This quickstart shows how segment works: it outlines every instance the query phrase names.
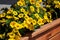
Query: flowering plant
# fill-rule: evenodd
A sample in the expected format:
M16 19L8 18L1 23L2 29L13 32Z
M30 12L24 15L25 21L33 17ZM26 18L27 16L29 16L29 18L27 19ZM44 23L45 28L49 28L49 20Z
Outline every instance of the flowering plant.
M47 2L45 2L46 6L47 12L50 12L52 15L52 19L60 18L60 0L47 0ZM53 3L52 4L52 2L53 2Z
M52 22L52 20L51 13L49 12L47 12L46 8L45 8L42 6L41 5L42 0L18 0L16 4L15 2L14 6L13 4L10 9L6 10L1 14L0 15L0 39L5 40L20 40L20 37L27 33L27 32L31 32L43 25L47 23Z

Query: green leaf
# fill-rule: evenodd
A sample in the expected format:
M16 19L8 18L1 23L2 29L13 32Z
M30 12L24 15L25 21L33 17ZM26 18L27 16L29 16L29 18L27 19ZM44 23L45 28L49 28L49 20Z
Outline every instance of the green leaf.
M36 29L37 29L41 26L37 24L33 27Z
M31 18L36 19L36 18L33 13L32 15L31 13L30 17L33 17Z
M6 19L6 24L11 24L9 23L13 20L9 19L7 21Z
M24 27L23 29L19 29L20 34L23 35L25 34L26 29Z

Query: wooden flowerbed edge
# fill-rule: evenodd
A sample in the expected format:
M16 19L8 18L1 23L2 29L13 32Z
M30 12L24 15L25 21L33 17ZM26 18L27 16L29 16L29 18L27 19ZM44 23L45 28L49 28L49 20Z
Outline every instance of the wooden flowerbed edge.
M60 18L57 19L50 23L46 24L44 26L40 26L42 27L36 30L36 31L31 34L31 36L32 38L48 30L60 24ZM22 37L21 40L28 40L29 38L29 36L25 36L27 37Z

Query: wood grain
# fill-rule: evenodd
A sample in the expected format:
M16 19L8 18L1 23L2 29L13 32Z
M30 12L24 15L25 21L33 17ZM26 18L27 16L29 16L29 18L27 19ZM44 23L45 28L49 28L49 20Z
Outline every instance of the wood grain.
M47 30L52 28L59 24L60 24L60 18L56 20L55 20L52 22L43 26L41 27L43 28L38 29L34 32L32 33L32 37L34 37L39 34L40 34L45 31L47 31Z

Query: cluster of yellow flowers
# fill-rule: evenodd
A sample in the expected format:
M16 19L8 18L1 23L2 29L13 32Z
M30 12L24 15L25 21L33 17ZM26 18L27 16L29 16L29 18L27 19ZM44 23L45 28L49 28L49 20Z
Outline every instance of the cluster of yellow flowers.
M55 5L55 8L60 8L60 1L54 1Z
M52 2L54 3L52 3L54 6L54 8L60 8L60 1L58 0L49 0L49 1L48 5L45 6L50 8L52 5L49 4ZM50 3L50 1L51 1L51 2Z
M46 12L46 9L42 7L41 7L40 3L41 5L42 0L18 0L18 2L13 6L15 7L10 8L8 11L1 14L0 15L1 20L0 21L1 22L5 23L5 22L9 23L6 25L10 25L8 26L11 27L13 29L12 32L7 33L7 36L9 36L9 39L8 40L19 40L20 36L21 38L21 34L19 33L19 29L21 29L25 28L31 30L29 31L33 31L35 29L34 26L37 25L41 26L45 24L47 21L48 23L53 21L52 20L51 17L52 19L51 14L50 12ZM2 24L3 26L5 25L3 24ZM6 21L9 20L11 21ZM18 39L17 39L17 38L18 38Z

